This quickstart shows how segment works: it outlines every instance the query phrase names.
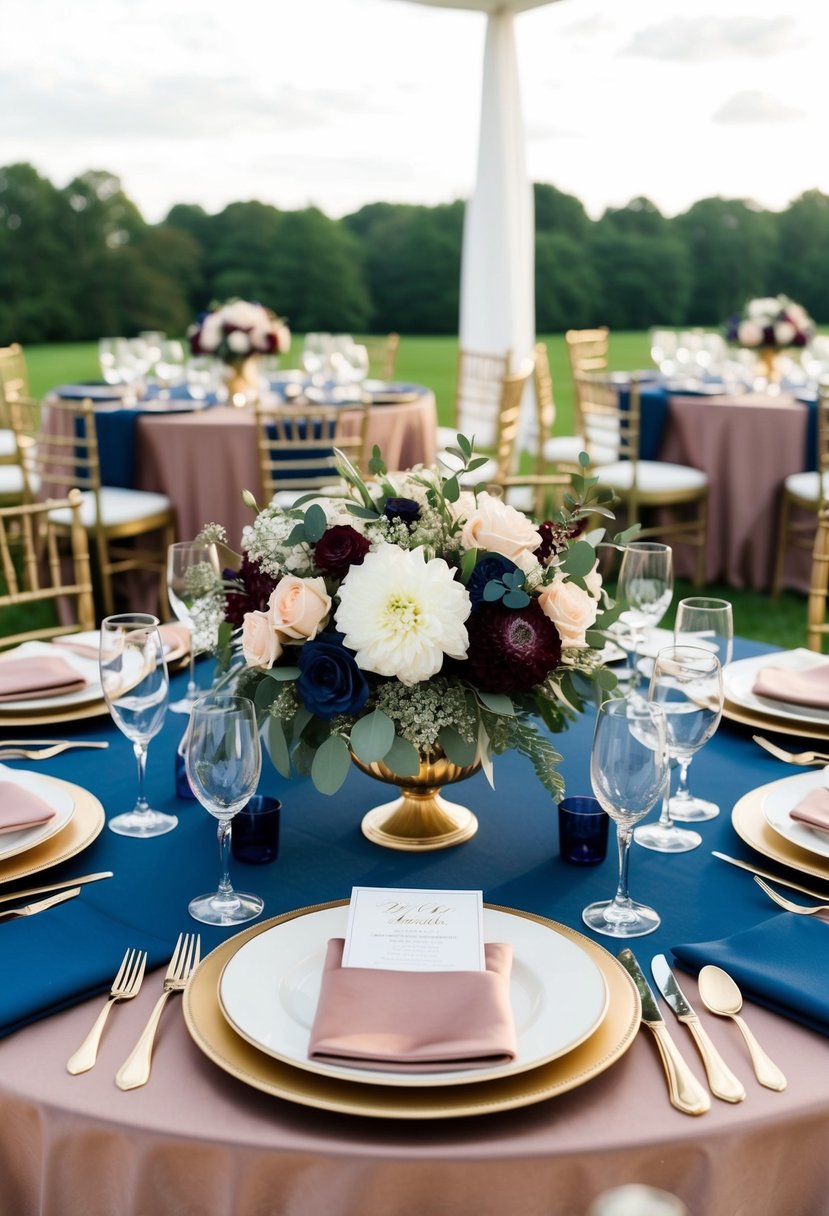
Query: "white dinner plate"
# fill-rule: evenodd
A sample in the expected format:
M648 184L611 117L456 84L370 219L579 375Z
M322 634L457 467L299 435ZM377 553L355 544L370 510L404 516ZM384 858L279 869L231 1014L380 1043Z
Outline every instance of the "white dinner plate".
M48 823L0 834L0 861L27 851L58 833L68 824L74 815L75 801L67 789L43 778L40 774L26 770L14 770L0 766L0 778L11 781L25 788L40 798L56 812Z
M801 822L791 819L790 812L811 790L829 786L829 776L824 769L798 774L775 783L763 797L762 808L766 821L773 830L790 842L801 848L825 858L829 858L829 832L812 828Z
M725 698L733 704L766 715L789 720L826 726L829 722L829 709L823 710L815 707L799 705L755 695L752 690L758 671L763 667L775 666L793 671L805 671L829 662L828 657L804 648L767 654L733 662L724 669L723 676Z
M483 908L485 940L508 942L513 948L511 995L518 1045L517 1059L507 1065L436 1073L384 1072L318 1063L308 1059L309 1037L319 995L322 971L328 938L346 935L348 904L316 911L279 924L242 945L221 973L218 996L223 1015L236 1032L265 1053L301 1069L346 1080L385 1086L422 1086L467 1084L516 1074L556 1059L587 1039L604 1019L608 1000L606 982L598 966L578 944L549 925L490 908Z
M675 640L673 630L656 627L650 630L645 641L638 649L639 657L655 658L660 650L675 644ZM621 619L608 627L607 632L626 652L630 654L630 631L623 619Z
M76 691L48 697L33 697L0 701L0 721L3 714L18 714L83 705L103 699L103 690L101 685L98 661L90 657L74 654L64 647L59 652L64 661L86 679L86 685ZM49 642L27 642L6 652L1 660L38 655L54 656L58 651Z

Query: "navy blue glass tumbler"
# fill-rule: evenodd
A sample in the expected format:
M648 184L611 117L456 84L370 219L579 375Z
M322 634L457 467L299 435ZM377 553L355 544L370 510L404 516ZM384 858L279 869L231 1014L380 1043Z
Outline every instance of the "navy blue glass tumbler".
M558 806L560 855L565 862L577 865L595 865L604 861L607 853L609 818L596 799L585 796L566 797Z
M257 794L233 817L231 829L231 847L234 858L241 862L251 864L265 864L277 860L279 845L279 826L281 803L277 798Z

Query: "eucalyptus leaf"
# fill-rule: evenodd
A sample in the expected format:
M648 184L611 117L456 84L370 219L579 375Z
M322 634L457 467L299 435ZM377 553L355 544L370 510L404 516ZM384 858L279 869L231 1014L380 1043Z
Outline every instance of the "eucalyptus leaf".
M401 737L396 735L390 748L384 758L385 764L396 774L402 777L416 776L420 768L420 754L411 742Z
M351 765L351 760L348 746L339 735L330 735L315 752L311 766L311 776L314 786L320 793L328 795L336 793L345 780Z
M253 698L255 707L261 711L267 711L272 702L278 694L277 690L273 683L263 679L256 687Z
M454 727L442 727L439 733L439 743L447 757L453 763L461 767L466 767L474 763L478 749L478 744L476 740L469 740L463 737Z
M490 693L478 690L477 694L479 699L484 706L496 715L510 717L514 716L515 712L514 706L510 697L505 694Z
M292 681L298 679L301 673L299 667L289 666L275 666L267 670L266 675L269 679L280 682Z
M478 749L480 754L482 769L490 786L494 789L495 785L493 763L490 748L490 739L482 721L479 725Z
M576 541L566 552L562 560L562 568L569 574L573 575L584 576L591 572L596 562L596 554L592 546L585 541Z
M307 725L314 717L313 713L304 705L300 705L292 721L292 727L295 738L299 738Z
M472 444L466 436L459 432L456 436L458 448L466 460L472 456Z
M349 503L347 507L348 512L356 517L371 520L376 520L380 517L378 511L352 503Z
M530 598L528 594L522 590L509 590L503 597L503 604L510 609L520 609L525 607L530 603Z
M282 777L290 778L291 771L289 751L281 720L271 715L265 723L264 740L267 751L277 771Z
M460 570L460 581L466 586L476 565L478 554L478 549L472 549L467 551L462 555Z
M460 496L460 486L457 476L453 476L445 481L443 489L445 498L447 502L453 503L457 502Z
M494 602L502 599L505 593L505 588L503 583L499 580L491 579L484 585L483 596L484 600L488 602Z
M365 764L369 764L384 759L392 746L395 738L394 724L391 718L381 710L377 709L372 713L358 719L351 728L351 746L358 758Z
M284 543L286 548L291 548L305 542L306 538L305 527L304 522L299 522L294 527L289 534Z
M313 503L308 509L305 514L305 531L307 539L312 543L319 541L324 534L327 528L327 519L325 511L318 503Z

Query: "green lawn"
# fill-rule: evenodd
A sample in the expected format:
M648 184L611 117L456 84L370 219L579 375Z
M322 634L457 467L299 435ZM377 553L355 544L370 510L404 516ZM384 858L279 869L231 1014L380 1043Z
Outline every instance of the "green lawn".
M724 587L709 587L707 593L731 600L734 607L735 629L742 636L775 643L788 648L805 645L806 625L805 596L787 592L773 605L767 595ZM435 391L440 422L449 425L452 420L457 348L457 340L449 337L404 337L400 343L396 372L398 379L429 385ZM100 378L96 345L90 343L26 347L32 394L40 397L56 383ZM545 336L549 353L557 407L556 430L567 434L572 428L572 387L563 335ZM610 345L610 363L613 370L651 367L647 333L614 333ZM693 591L687 584L678 583L673 603ZM293 354L301 350L301 339L294 335ZM673 619L670 613L663 624L669 625Z

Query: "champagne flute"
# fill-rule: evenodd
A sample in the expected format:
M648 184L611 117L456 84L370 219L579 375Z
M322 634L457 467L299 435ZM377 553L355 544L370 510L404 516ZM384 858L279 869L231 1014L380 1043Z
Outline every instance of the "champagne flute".
M661 620L670 604L673 593L672 547L659 542L630 542L625 548L617 584L617 597L625 607L619 619L630 628L631 668L631 692L636 689L639 677L638 655L650 632Z
M712 651L690 646L676 645L658 651L648 693L649 701L661 706L665 714L669 757L687 766L690 759L713 735L721 718L723 703L722 673L719 659ZM668 774L659 822L638 827L633 835L638 844L659 852L685 852L698 847L702 840L698 832L676 828L671 817L670 778Z
M186 770L189 783L198 800L218 821L218 838L221 862L220 881L216 892L195 898L188 905L190 916L204 923L218 925L235 925L251 919L261 913L265 903L259 896L235 891L230 882L229 863L232 818L250 799L256 791L261 769L261 748L254 704L249 699L226 694L210 694L196 702L191 712L186 745Z
M138 767L138 796L133 810L119 815L109 821L108 827L118 834L135 837L151 837L167 833L178 825L176 816L151 809L144 793L147 749L150 741L161 729L167 708L169 683L162 641L158 629L158 618L149 614L127 613L106 617L101 624L99 659L101 681L105 700L116 726L132 741Z
M599 708L591 753L591 782L596 797L609 817L617 824L619 863L619 879L614 899L589 904L582 912L583 923L595 931L609 936L626 938L649 934L660 925L660 917L655 910L631 899L628 888L629 854L633 825L652 809L666 785L667 759L665 715L661 707L643 699L615 698L604 702Z
M189 674L185 698L170 704L171 712L189 714L199 694L199 688L195 678L195 659L197 654L208 650L216 639L204 637L193 614L193 607L199 598L195 584L201 567L208 567L208 573L219 575L218 557L215 546L193 542L177 542L168 546L167 561L167 586L169 602L177 619L188 626L191 632Z
M731 662L733 651L733 619L732 606L727 600L708 597L690 597L679 601L675 622L675 643L711 648L719 659L723 669ZM680 761L680 776L677 790L670 800L670 812L673 820L680 822L701 822L716 817L721 809L717 804L691 794L688 784L688 772L693 754Z

